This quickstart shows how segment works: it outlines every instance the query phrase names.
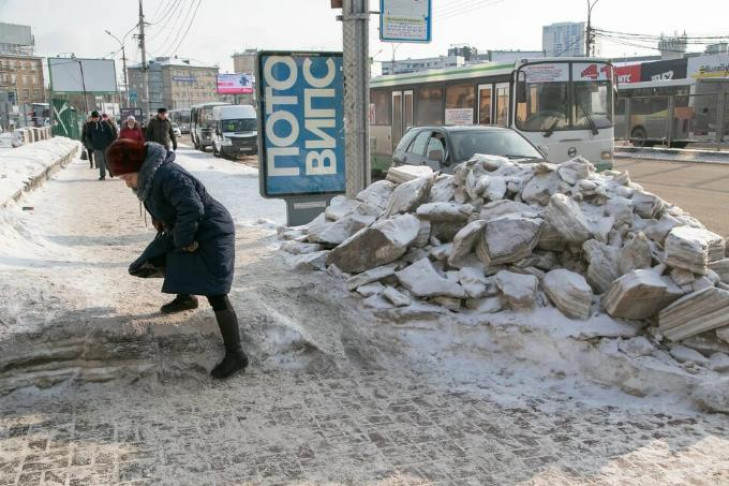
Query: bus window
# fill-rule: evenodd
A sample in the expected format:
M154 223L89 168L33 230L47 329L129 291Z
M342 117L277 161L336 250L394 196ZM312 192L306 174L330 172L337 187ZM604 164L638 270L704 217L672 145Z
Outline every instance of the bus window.
M526 131L536 131L557 130L569 127L569 120L567 82L544 82L540 83L526 83L525 99L520 101L516 115L516 123L519 128Z
M495 123L497 126L506 127L508 123L509 88L508 83L500 83L496 85L496 105L495 110L496 116Z
M470 120L466 121L467 116L459 116L458 119L460 123L467 124L473 124L475 100L474 87L472 84L462 84L458 85L451 85L446 88L446 101L445 110L464 110L464 115L468 114L465 110L470 110ZM446 120L450 117L446 116Z
M491 113L492 99L492 90L489 84L489 87L479 86L479 124L484 125L491 125L492 123Z
M417 90L417 98L415 124L419 125L444 125L443 95L443 87L431 86L433 87L422 87Z
M386 90L373 90L371 93L371 103L375 105L375 116L371 123L373 125L391 125L391 110L390 106L391 96L390 92Z
M610 111L612 91L608 82L578 82L574 83L574 123L573 128L578 129L605 128L612 125L612 115Z

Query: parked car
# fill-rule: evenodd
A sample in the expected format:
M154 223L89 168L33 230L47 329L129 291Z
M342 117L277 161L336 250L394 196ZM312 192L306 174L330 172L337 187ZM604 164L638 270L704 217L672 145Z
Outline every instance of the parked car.
M475 154L497 155L506 157L510 159L532 163L545 161L545 157L535 146L519 133L509 128L482 126L433 126L431 127L413 127L407 131L393 153L393 165L428 165L435 171L450 173L461 163L467 161Z
M176 137L180 137L182 134L181 130L178 124L176 123L172 123L172 128L174 133Z

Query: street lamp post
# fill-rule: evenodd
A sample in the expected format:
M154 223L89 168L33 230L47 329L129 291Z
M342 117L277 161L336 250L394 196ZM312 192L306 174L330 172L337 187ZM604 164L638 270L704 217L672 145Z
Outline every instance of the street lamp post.
M600 0L592 0L594 1L587 0L588 13L585 39L586 49L585 56L590 57L591 53L594 49L594 45L593 30L591 24L591 12L595 5Z
M122 51L123 74L124 84L124 90L126 98L126 102L128 102L129 95L128 90L127 67L126 63L127 59L125 53L125 45L124 41L129 34L135 29L132 29L123 36L122 41L118 38L108 30L105 30L105 32L119 43Z

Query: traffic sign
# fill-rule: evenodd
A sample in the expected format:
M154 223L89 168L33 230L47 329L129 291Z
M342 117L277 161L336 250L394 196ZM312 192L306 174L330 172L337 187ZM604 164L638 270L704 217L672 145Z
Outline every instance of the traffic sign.
M384 42L395 42L430 43L432 36L432 0L380 0L380 40Z

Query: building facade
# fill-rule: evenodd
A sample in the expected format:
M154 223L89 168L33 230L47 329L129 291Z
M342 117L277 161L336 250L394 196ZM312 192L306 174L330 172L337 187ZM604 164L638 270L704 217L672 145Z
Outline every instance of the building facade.
M0 92L5 92L12 104L33 103L38 103L45 102L46 96L44 84L43 65L43 59L39 57L0 54Z
M234 53L232 57L234 64L234 73L254 73L255 69L256 49L246 49L245 51L238 53Z
M549 25L543 26L543 32L542 49L545 53L546 57L585 57L585 22L563 22Z
M216 66L210 66L187 59L166 57L149 60L148 83L150 113L154 114L158 108L164 107L170 110L175 109L188 108L195 104L208 102L219 101L220 97L217 93L217 76L220 69ZM131 99L136 100L137 106L142 106L144 94L143 73L140 64L128 68L129 87Z
M390 61L382 61L382 74L386 75L410 73L434 69L441 69L453 67L457 67L465 65L464 57L459 56L439 56L439 57Z

